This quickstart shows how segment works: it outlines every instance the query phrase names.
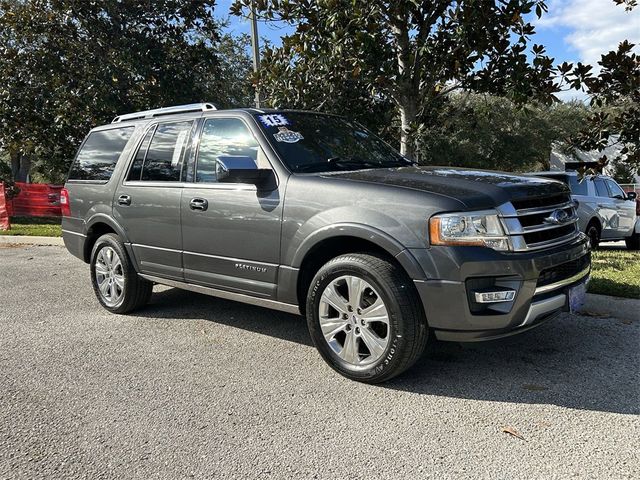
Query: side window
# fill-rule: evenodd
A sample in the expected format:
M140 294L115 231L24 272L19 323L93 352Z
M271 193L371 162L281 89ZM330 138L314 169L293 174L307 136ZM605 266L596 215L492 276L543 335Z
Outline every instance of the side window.
M156 127L150 142L143 165L140 179L144 181L180 181L184 153L193 123L192 121L160 124ZM135 159L139 161L138 156L143 149L142 146ZM134 159L134 164L132 170L136 162Z
M609 197L609 191L608 191L604 181L602 178L596 178L594 179L594 183L596 190L596 195L600 197Z
M196 173L196 182L216 182L216 166L220 157L224 157L224 161L228 166L233 166L233 157L249 157L256 163L259 168L270 168L269 162L257 141L242 120L234 118L213 118L206 120L203 129L197 158Z
M625 193L622 189L617 183L610 179L607 179L606 181L609 187L610 192L611 192L610 196L613 197L619 197L623 199L627 198Z
M90 133L80 150L69 174L69 180L95 180L106 181L110 179L112 175L118 160L132 135L135 127L124 127L94 132Z
M127 181L137 180L141 180L142 169L147 153L151 139L155 131L156 125L148 131L137 152L127 177Z
M579 180L577 176L568 176L569 185L571 190L572 194L577 195L583 195L588 196L588 186L587 179Z

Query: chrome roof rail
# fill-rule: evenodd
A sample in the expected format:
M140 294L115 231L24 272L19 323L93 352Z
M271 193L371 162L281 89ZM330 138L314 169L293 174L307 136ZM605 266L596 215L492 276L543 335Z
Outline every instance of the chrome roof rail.
M211 103L195 103L184 105L174 106L131 113L117 116L113 119L112 123L117 123L135 119L150 118L166 115L194 112L202 112L216 110L216 107Z

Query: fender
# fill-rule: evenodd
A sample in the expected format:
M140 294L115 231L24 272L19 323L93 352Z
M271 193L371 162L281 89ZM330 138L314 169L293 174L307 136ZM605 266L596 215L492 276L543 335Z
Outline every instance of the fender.
M305 257L313 247L325 240L337 237L347 236L359 238L373 243L395 257L412 279L425 279L425 275L423 270L415 258L403 245L390 235L374 227L363 224L345 222L328 225L315 231L302 242L296 251L291 261L291 267L299 269Z
M129 243L129 239L124 230L121 226L110 217L105 214L101 213L96 213L86 222L85 227L85 235L87 235L89 231L94 225L98 223L102 223L106 224L112 228L121 238L124 243Z
M89 230L97 223L103 223L111 227L118 235L122 240L129 256L136 271L138 271L138 262L136 258L135 253L127 236L124 229L114 220L104 213L96 213L85 223L85 235L88 235ZM84 259L87 264L91 252L87 250L88 242L85 242L84 250Z

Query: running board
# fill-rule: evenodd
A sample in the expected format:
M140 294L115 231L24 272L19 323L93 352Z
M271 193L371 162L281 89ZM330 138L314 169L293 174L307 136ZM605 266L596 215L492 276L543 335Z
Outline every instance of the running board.
M228 300L237 301L243 303L267 308L293 314L300 315L301 313L297 305L289 304L272 300L255 297L249 295L232 292L204 286L162 278L145 274L137 274L142 278L155 283L186 290Z

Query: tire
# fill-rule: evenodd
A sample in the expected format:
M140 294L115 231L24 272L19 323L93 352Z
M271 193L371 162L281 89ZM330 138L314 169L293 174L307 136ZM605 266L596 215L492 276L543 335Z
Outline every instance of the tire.
M414 364L422 354L427 343L428 327L421 303L412 281L400 267L384 258L371 254L358 253L339 256L326 263L313 278L307 296L306 311L308 327L313 341L323 359L336 371L349 379L372 384L386 381L402 373Z
M590 223L587 228L585 232L589 240L590 245L592 250L596 250L599 248L600 238L600 229L596 223Z
M640 250L640 233L635 233L625 239L625 241L627 249L632 250Z
M98 238L92 250L90 264L92 285L98 300L105 309L113 313L122 314L130 312L147 304L152 293L153 284L139 277L136 272L120 238L115 234L109 233Z

